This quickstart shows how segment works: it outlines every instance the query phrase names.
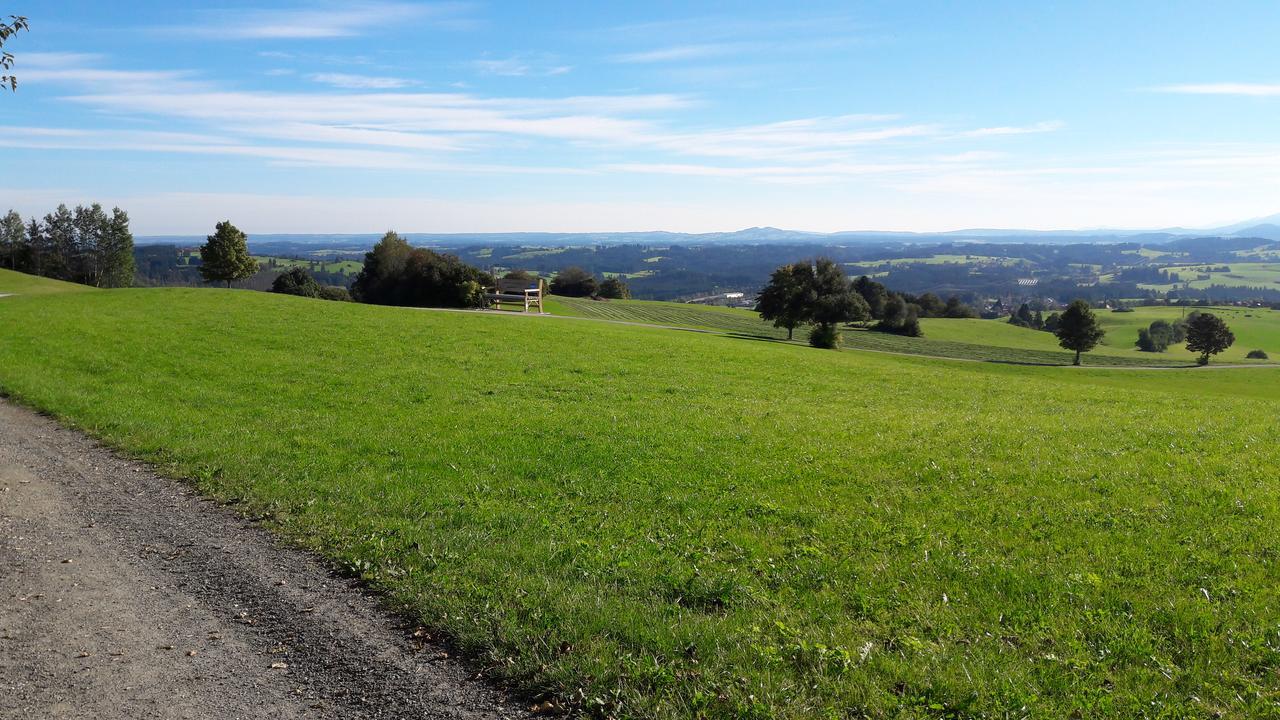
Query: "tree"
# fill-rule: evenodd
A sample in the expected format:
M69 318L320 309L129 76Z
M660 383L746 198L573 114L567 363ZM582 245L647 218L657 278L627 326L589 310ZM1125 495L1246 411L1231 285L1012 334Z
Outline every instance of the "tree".
M246 235L228 221L222 221L215 226L215 234L207 236L207 241L200 249L202 261L199 271L206 282L225 282L229 289L232 282L245 279L254 275L259 269L258 263L249 254Z
M853 284L853 289L861 295L868 306L870 311L870 318L879 319L883 317L884 308L888 298L888 292L884 285L875 281L864 275L856 279Z
M809 321L812 301L813 269L809 263L794 263L779 267L771 274L770 281L757 297L754 310L766 321L772 321L775 327L786 328L788 332L787 340L792 340L795 327Z
M1211 355L1217 354L1228 348L1234 343L1235 337L1223 320L1212 313L1197 313L1187 324L1186 336L1187 342L1186 347L1189 351L1202 353L1197 362L1201 365L1207 365Z
M363 265L352 285L352 294L358 302L389 305L402 305L406 304L398 294L403 288L402 280L405 266L413 248L394 231L388 231L365 256Z
M295 266L279 274L273 281L270 292L313 298L319 297L321 293L321 287L307 270L300 266Z
M901 295L895 293L889 296L884 307L883 316L874 329L878 331L913 337L919 337L923 335L918 319L918 312L913 304L908 304Z
M483 299L483 286L492 284L492 277L465 263L456 256L413 247L393 231L388 231L366 256L363 267L353 283L352 294L357 301L372 304L419 307L478 307ZM321 290L321 294L334 295L333 291Z
M1073 365L1079 366L1081 362L1081 353L1092 350L1105 334L1088 303L1083 300L1074 300L1060 317L1058 327L1055 333L1064 349L1076 351Z
M73 277L77 249L75 221L74 215L64 204L60 204L52 213L46 214L43 222L44 260L44 275L70 281Z
M961 319L968 318L977 318L978 314L972 307L962 302L958 296L951 296L947 301L942 315L947 318Z
M25 250L27 245L27 232L21 216L15 210L10 210L0 221L0 266L6 266L11 269L17 269L19 254Z
M942 317L945 311L946 307L942 300L934 294L930 292L926 292L914 298L914 304L919 307L919 315L926 318L937 317Z
M1018 326L1031 328L1035 328L1035 319L1029 304L1024 302L1020 306L1016 312L1011 315L1008 322Z
M97 252L101 269L99 280L100 287L127 287L133 285L136 268L133 251L135 246L129 224L128 213L118 207L114 207L101 238Z
M23 30L30 31L27 17L11 15L8 23L0 22L0 48L12 36ZM7 51L0 50L0 73L0 87L7 86L12 91L16 91L17 84L17 78L7 73L13 66L14 56Z
M1149 327L1138 331L1138 339L1137 344L1140 350L1146 352L1164 352L1173 341L1174 330L1171 324L1163 320L1156 320L1151 323Z
M559 271L553 279L550 286L550 293L558 295L572 297L588 297L596 295L598 290L598 283L595 276L578 266L571 266Z
M619 277L616 276L607 278L600 283L598 292L601 297L611 299L629 299L631 296L630 290L626 282Z
M1055 333L1055 335L1060 324L1061 316L1059 312L1053 312L1045 318L1044 329L1046 332Z
M839 345L840 337L838 330L840 324L867 320L870 316L869 307L861 295L853 290L852 285L840 266L832 260L819 257L814 263L811 278L811 290L805 296L812 302L807 318L817 326L810 336L810 344L815 347L834 349Z

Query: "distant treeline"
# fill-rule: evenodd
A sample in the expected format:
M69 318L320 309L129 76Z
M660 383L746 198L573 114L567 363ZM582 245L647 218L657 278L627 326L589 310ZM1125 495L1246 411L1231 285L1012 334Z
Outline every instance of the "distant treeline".
M78 206L71 210L64 203L40 219L32 218L25 223L17 212L10 210L0 221L0 266L19 271L99 287L125 287L133 284L135 268L133 254L133 242L127 212L115 207L109 215L98 203L87 206Z

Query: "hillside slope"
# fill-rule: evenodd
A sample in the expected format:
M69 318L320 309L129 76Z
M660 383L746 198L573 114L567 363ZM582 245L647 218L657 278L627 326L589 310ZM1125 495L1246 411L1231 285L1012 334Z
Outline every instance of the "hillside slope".
M674 717L951 716L1262 716L1280 701L1276 680L1280 480L1279 384L1256 382L1265 371L1091 373L820 351L797 345L588 322L371 307L227 290L162 289L6 298L0 305L0 389L269 519L272 526L381 587L430 627L447 632L486 669L533 693L551 693L602 715Z
M97 289L87 286L28 274L0 268L0 295L44 295L71 292L91 291Z

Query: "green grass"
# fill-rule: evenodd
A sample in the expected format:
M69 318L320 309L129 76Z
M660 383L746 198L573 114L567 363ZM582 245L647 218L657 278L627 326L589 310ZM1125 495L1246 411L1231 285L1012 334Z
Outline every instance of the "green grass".
M1185 285L1197 289L1207 289L1215 285L1230 287L1259 288L1275 288L1280 286L1280 263L1272 262L1230 262L1183 266L1170 266L1165 268L1178 278L1179 282L1162 284L1140 284L1139 287L1167 292ZM1223 266L1230 267L1229 271L1209 271L1208 268ZM1196 278L1207 274L1209 279L1201 280Z
M843 330L843 347L854 349L1002 363L1049 365L1071 365L1073 354L1061 349L1053 334L1014 326L1002 320L923 319L923 338L913 338L855 329ZM555 314L710 330L773 339L785 339L786 332L760 320L756 313L742 309L653 301L596 301L587 299L554 297L546 302L547 311ZM1138 326L1145 327L1156 317L1178 318L1179 308L1145 308L1135 313L1097 312L1108 333L1105 342L1084 358L1085 365L1116 367L1190 367L1196 356L1181 346L1160 354L1138 352L1135 346ZM1227 309L1225 316L1239 337L1235 346L1215 359L1219 362L1261 364L1243 357L1251 349L1280 348L1280 313L1268 310ZM797 329L796 340L805 341L807 330Z
M1171 360L1191 361L1197 356L1182 345L1175 346L1160 354L1140 353L1134 349L1139 329L1148 327L1154 320L1161 319L1172 322L1196 310L1213 313L1224 319L1236 337L1234 345L1214 358L1213 362L1253 363L1244 357L1250 350L1261 349L1274 356L1280 352L1280 311L1262 308L1218 307L1203 308L1189 307L1138 307L1131 313L1118 313L1099 311L1098 316L1107 332L1103 340L1102 352L1120 351L1133 355L1161 357Z
M352 275L359 273L363 267L363 262L354 260L326 261L318 260L317 264L320 272L332 273L345 272ZM275 259L277 269L287 269L297 266L308 269L312 268L312 261L304 259L254 255L253 258L266 268L270 260Z
M279 531L362 575L427 625L449 634L490 673L530 692L581 700L590 712L628 717L1080 717L1276 717L1280 710L1280 479L1280 386L1263 370L1091 373L813 350L805 346L585 321L405 310L225 290L152 289L5 298L0 304L0 388L255 514Z
M4 269L0 269L0 295L44 295L74 292L95 291L93 287L36 276Z

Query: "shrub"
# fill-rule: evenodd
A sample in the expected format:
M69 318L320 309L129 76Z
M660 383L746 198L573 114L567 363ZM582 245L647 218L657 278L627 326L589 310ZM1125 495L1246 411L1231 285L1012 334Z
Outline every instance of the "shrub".
M1260 349L1256 349L1248 352L1245 358L1252 359L1266 360L1269 359L1268 354L1264 351Z
M809 340L809 344L815 348L830 349L834 349L838 347L840 342L841 336L837 325L829 323L823 323L815 326L810 335Z
M628 285L620 278L616 277L609 277L599 284L598 292L600 297L611 299L629 299L631 295Z
M582 268L575 266L570 266L558 272L550 284L550 293L558 295L572 297L587 297L596 295L599 288L596 278Z
M347 288L339 286L321 286L318 297L327 300L345 302L352 302L352 297Z
M388 232L365 257L364 265L352 286L352 295L361 302L385 305L428 307L476 307L482 300L482 284L489 284L492 278L476 268L462 262L458 257L411 246L394 232Z
M272 283L271 292L312 298L321 297L321 287L306 269L300 266L295 266L279 274Z

